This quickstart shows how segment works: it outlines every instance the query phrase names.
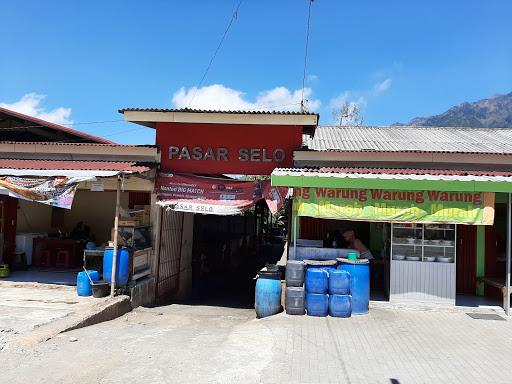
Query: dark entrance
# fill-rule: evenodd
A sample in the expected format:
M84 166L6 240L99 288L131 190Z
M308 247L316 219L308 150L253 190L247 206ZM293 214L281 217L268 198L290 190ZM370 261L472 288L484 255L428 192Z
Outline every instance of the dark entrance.
M241 216L221 216L196 214L194 218L194 238L192 268L193 274L192 300L196 302L214 305L251 308L254 304L255 275L267 263L276 263L281 257L284 249L283 236L275 236L272 219L265 202L261 201Z
M457 225L457 249L456 272L456 293L459 294L476 295L476 233L477 227L472 225Z
M0 262L3 258L3 262L10 263L13 261L16 244L15 245L16 232L18 199L7 196L0 196Z

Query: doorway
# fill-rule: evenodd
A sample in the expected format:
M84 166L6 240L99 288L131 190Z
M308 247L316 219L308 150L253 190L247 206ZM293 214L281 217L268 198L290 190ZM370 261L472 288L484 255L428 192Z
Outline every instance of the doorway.
M456 293L463 295L476 295L476 247L477 227L472 225L457 225L457 235L456 286Z
M0 196L0 263L10 263L14 262L14 254L16 246L16 235L17 215L18 199L7 196Z

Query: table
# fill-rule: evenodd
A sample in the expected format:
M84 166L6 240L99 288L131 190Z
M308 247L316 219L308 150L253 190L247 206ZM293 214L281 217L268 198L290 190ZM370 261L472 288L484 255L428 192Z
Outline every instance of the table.
M37 266L41 256L42 251L49 250L53 252L58 249L62 249L67 250L70 252L72 264L75 264L77 252L81 246L81 242L76 240L70 239L46 238L33 238L33 254L35 257L32 263Z
M504 310L506 306L506 291L505 278L491 277L478 277L477 282L480 282L499 289L502 293L503 305ZM512 288L511 286L511 290L512 292Z

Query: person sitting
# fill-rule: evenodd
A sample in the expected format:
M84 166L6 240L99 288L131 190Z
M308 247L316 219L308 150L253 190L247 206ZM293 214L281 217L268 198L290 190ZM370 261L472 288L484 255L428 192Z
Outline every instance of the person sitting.
M345 240L349 243L349 248L359 251L359 258L362 259L369 259L369 260L373 259L373 256L368 248L361 240L357 238L354 229L350 229L345 231L344 231L342 235Z

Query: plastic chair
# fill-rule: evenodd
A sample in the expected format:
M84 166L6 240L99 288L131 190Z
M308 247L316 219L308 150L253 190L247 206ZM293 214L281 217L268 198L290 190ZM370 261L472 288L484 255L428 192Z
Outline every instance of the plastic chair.
M50 250L43 250L39 255L38 260L38 264L41 266L51 266L52 262L52 255Z
M71 263L71 255L69 251L67 250L58 250L56 256L56 264L55 262L56 267L60 267L69 268Z

